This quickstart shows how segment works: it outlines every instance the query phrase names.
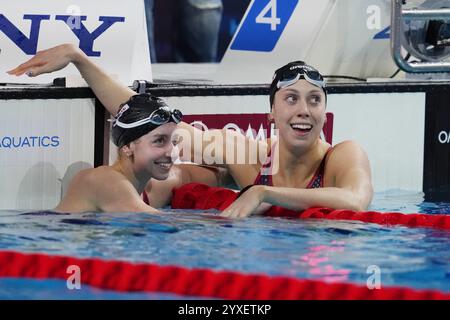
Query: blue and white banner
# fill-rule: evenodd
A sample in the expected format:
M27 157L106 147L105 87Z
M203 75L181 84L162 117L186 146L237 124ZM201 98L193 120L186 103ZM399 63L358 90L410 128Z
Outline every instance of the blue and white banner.
M229 46L214 78L215 83L268 83L277 68L291 61L302 60L316 67L325 75L339 75L363 78L388 78L397 68L391 57L389 40L390 10L390 1L384 0L337 1L333 0L252 0Z
M51 99L49 100L0 100L0 109L2 113L0 120L0 209L48 209L53 208L58 204L74 173L80 169L93 166L94 158L94 99L75 99L59 100Z
M129 0L125 6L121 1L101 0L92 1L88 0L18 0L14 1L3 1L0 10L0 83L50 83L54 78L66 76L73 80L80 76L74 67L66 68L60 72L31 79L25 76L18 78L7 75L6 71L29 59L38 51L64 43L72 43L80 47L95 62L124 83L130 85L134 79L152 79L147 36L145 14L143 0Z
M295 9L300 0L283 0L283 2L275 0L255 0L252 4L247 14L241 23L241 27L234 40L231 46L231 50L241 50L254 51L271 52L275 47Z

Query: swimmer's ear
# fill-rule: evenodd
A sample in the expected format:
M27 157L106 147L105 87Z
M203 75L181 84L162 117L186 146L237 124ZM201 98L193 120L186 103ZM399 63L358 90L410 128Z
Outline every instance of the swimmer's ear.
M123 145L122 150L127 157L131 157L133 154L133 152L130 146L130 144L124 146Z

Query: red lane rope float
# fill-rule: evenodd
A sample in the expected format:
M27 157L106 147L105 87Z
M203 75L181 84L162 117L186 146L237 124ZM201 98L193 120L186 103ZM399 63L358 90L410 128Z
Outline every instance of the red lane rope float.
M420 214L384 213L371 211L369 212L357 212L349 210L335 210L327 208L312 208L302 211L294 211L275 206L272 206L264 215L275 217L287 217L305 219L311 218L320 219L343 220L353 220L384 225L400 225L410 227L429 227L450 230L450 215L440 214ZM214 209L223 210L231 204L237 197L237 193L229 189L212 187L203 184L191 183L174 190L172 201L172 208L177 209L194 209L203 210Z
M310 299L323 300L327 299L354 300L450 300L450 293L428 290L414 290L409 288L393 287L370 290L364 286L346 283L328 283L320 281L270 276L258 274L245 274L227 271L216 271L205 269L191 269L175 266L163 266L152 264L136 264L120 261L110 261L93 258L82 259L73 257L57 256L52 256L44 254L27 254L10 251L0 251L0 277L4 277L44 279L60 279L65 280L70 276L67 272L68 266L77 265L81 271L81 283L103 289L127 292L137 291L144 292L172 293L184 296L229 299L264 300L291 300Z

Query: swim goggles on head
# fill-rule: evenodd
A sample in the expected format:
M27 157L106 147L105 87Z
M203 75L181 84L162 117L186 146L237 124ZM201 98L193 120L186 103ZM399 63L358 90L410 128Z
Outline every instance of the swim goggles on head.
M280 74L276 74L274 78L278 78L278 82L276 84L277 89L284 88L294 84L301 79L303 79L314 85L323 89L325 88L326 84L325 80L319 72L312 68L306 65L295 65L286 70L280 72Z
M147 117L143 119L136 121L132 123L124 123L120 121L120 117L125 111L129 109L129 107L126 103L121 109L118 114L113 121L113 126L118 126L122 128L127 129L133 128L149 123L156 125L160 125L165 124L172 121L178 124L181 120L183 116L180 110L177 109L171 110L167 107L161 107L155 110Z

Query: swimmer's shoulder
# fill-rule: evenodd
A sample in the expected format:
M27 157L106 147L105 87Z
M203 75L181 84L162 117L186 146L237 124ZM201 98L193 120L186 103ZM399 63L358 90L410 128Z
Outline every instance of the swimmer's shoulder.
M109 166L101 166L99 167L80 170L74 177L73 182L85 185L86 187L93 186L101 185L112 180L119 179L124 176Z
M362 147L359 143L354 140L345 140L333 146L329 152L328 157L328 158L345 157L350 157L355 153L353 152L360 153L365 153L364 149Z
M127 177L115 169L111 166L103 166L93 169L89 169L82 173L81 175L87 190L89 190L89 201L94 204L100 211L111 212L145 212L150 211L148 206L142 201L142 198L132 183L127 178Z
M110 166L101 166L96 168L91 168L82 170L75 175L71 183L70 189L75 190L80 194L84 195L85 198L94 203L95 203L102 194L114 192L118 189L123 189L124 186L127 189L134 190L134 188L124 175L116 171Z
M346 140L333 146L326 155L324 173L324 187L335 187L341 179L347 180L347 178L345 177L354 176L353 170L357 170L364 173L365 176L370 176L370 166L366 152L364 150L359 143L353 140Z
M68 190L61 201L55 209L56 211L63 212L76 212L99 211L99 210L95 196L95 191L102 187L103 182L100 182L101 176L106 176L108 170L96 168L82 169L74 176L70 182Z
M367 154L360 144L353 140L346 140L339 143L332 147L332 148L327 155L326 164L325 162L326 171L335 173L339 172L348 168L353 168L360 165L364 166L368 165L368 159Z

